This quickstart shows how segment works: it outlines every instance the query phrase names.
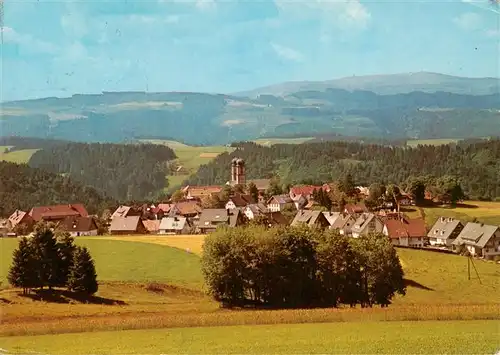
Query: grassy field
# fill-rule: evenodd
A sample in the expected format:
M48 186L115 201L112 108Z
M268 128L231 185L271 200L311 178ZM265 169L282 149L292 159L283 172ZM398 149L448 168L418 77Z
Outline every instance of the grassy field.
M113 332L83 333L57 336L57 340L52 336L14 337L1 339L2 346L13 353L88 354L148 354L171 353L205 353L246 354L269 353L279 354L330 353L352 354L399 353L428 354L492 354L498 351L498 321L481 321L463 322L454 322L426 322L422 323L406 322L318 324L274 325L253 327L247 326L232 327L163 329L143 331L124 331L118 336Z
M0 161L6 161L20 164L23 163L28 163L31 157L38 149L27 149L15 151L13 152L5 153L5 149L10 147L4 146L0 146Z
M311 140L315 138L313 137L304 137L300 138L265 138L254 140L255 143L261 145L265 146L269 146L277 144L301 144Z
M117 240L131 242L141 242L173 247L176 248L199 255L201 255L203 242L206 235L190 235L168 236L150 236L146 235L142 236L136 236L132 235L130 236L114 236L98 237L101 238L105 238L111 240Z
M224 146L206 146L200 147L190 146L179 142L166 140L144 140L144 142L149 142L149 143L166 145L173 149L177 157L176 164L183 167L183 172L176 175L168 175L169 186L168 189L172 190L181 185L184 180L188 178L191 174L195 173L200 165L208 163L220 154L224 152L229 152L233 151L233 148Z
M415 147L419 145L444 145L452 143L456 143L460 141L460 139L423 139L421 140L408 140L407 142L407 146Z
M441 207L429 207L419 208L413 207L407 208L407 213L411 218L421 217L425 218L427 226L430 227L435 223L440 216L451 217L460 219L466 222L471 221L475 218L480 222L487 224L500 225L500 202L465 201L464 204L453 207L449 206Z

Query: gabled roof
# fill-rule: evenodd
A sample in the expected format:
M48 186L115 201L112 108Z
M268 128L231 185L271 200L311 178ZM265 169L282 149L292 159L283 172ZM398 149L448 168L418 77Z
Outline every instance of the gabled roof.
M29 215L37 222L43 219L62 219L68 216L77 216L88 217L88 212L82 204L61 204L63 205L41 206L33 207L30 212Z
M140 216L131 216L127 217L117 217L112 220L109 229L111 231L115 231L132 232L137 230L141 222Z
M149 231L147 232L158 232L160 225L160 220L143 220L144 227Z
M294 195L301 195L308 196L312 194L314 190L318 190L322 189L326 191L330 191L328 187L324 185L323 186L307 185L300 185L298 186L294 186L290 188L290 193Z
M361 213L368 212L368 211L367 207L363 204L346 204L345 207L344 207L347 213Z
M71 232L87 232L99 229L93 217L85 217L77 216L75 217L67 217L58 224L58 228L64 231Z
M263 214L268 218L270 223L274 225L288 225L289 222L285 216L280 212L268 212Z
M243 194L235 194L229 198L229 201L232 201L236 207L244 207L252 203L255 203L251 195Z
M187 223L188 223L186 218L184 217L166 217L161 220L161 222L159 228L161 230L176 230L180 231L184 229Z
M18 224L24 219L22 218L30 218L28 219L32 220L31 216L26 212L20 210L16 210L15 212L10 215L8 219L12 227L14 227Z
M273 203L280 204L284 204L293 203L293 201L289 194L282 194L280 195L275 195L270 198L267 203L269 204Z
M250 204L245 207L250 210L255 214L266 213L268 212L268 208L263 204L262 203L259 203L255 204Z
M250 183L254 183L259 191L263 191L267 190L270 186L271 179L253 179L251 180L247 180L247 185Z
M180 215L188 215L200 213L202 210L201 206L195 201L183 201L175 204L171 209L176 209Z
M428 234L428 237L438 237L441 239L448 239L457 228L462 225L461 221L457 219L449 217L440 216L431 229Z
M175 204L171 204L161 203L152 209L153 214L154 213L158 213L161 211L163 211L165 213L169 213L171 209L174 205Z
M389 238L396 239L403 237L424 237L428 234L426 232L425 221L420 218L418 219L390 219L385 221L386 226Z
M209 196L213 194L219 193L223 190L222 186L215 185L211 185L209 186L187 186L184 190L185 192L190 194L193 197L202 197Z
M352 231L355 232L362 232L368 225L373 219L377 218L375 214L371 213L362 213L356 220L353 226L352 227Z
M339 217L340 216L340 212L323 212L323 214L329 223L331 227Z
M338 218L336 218L334 222L331 226L332 229L341 229L345 228L348 223L354 223L356 219L353 215L349 214L341 213L340 212Z
M304 223L310 226L314 225L322 220L326 222L325 224L329 223L328 222L325 217L321 211L307 210L300 210L302 211L298 211L294 218L291 225L293 226L302 223Z
M113 213L111 216L111 218L122 217L126 217L131 209L131 207L130 206L120 205Z
M465 226L459 235L452 244L457 245L465 244L483 248L493 236L499 229L499 226L482 224L483 223L476 223L469 222Z
M239 209L235 209L229 211L225 209L204 209L201 214L198 224L199 228L215 228L217 224L226 224L232 227L237 225L238 218L241 212Z

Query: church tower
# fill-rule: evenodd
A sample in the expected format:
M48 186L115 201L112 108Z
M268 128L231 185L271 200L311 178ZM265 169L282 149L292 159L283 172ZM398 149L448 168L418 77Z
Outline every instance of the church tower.
M244 185L246 184L246 180L245 163L243 159L239 158L234 158L231 163L231 184L232 186L237 185Z

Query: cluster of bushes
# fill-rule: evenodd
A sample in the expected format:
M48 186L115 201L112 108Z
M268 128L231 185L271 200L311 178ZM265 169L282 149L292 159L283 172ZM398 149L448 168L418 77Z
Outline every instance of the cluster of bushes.
M303 226L267 229L259 226L232 228L222 228L207 237L203 246L202 269L209 293L226 307L242 307L249 306L283 308L314 307L336 307L343 305L369 307L376 304L386 308L397 293L402 295L406 293L403 270L395 250L385 235L375 234L355 239L341 235L336 231L324 231Z
M47 287L51 289L55 287L65 287L69 290L90 295L96 293L98 289L97 277L94 263L87 248L74 245L74 239L66 232L55 232L50 224L37 224L33 236L21 238L18 247L13 254L13 261L8 274L8 281L12 286L22 288L24 294L28 294L31 289Z

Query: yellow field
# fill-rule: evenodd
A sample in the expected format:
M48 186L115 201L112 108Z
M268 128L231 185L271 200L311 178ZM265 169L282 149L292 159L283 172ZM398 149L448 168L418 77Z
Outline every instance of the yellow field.
M314 139L314 137L303 137L301 138L265 138L254 140L255 143L261 145L265 146L269 146L277 144L301 144Z
M111 240L115 240L135 242L149 243L168 246L180 249L199 255L201 255L203 243L206 235L186 235L172 236L168 235L164 236L156 235L150 235L136 236L132 235L130 236L112 236L96 237L101 239L103 238Z
M23 163L28 163L31 157L38 149L27 149L15 151L13 152L5 153L5 149L10 147L3 146L0 146L0 161L6 161L20 164Z

